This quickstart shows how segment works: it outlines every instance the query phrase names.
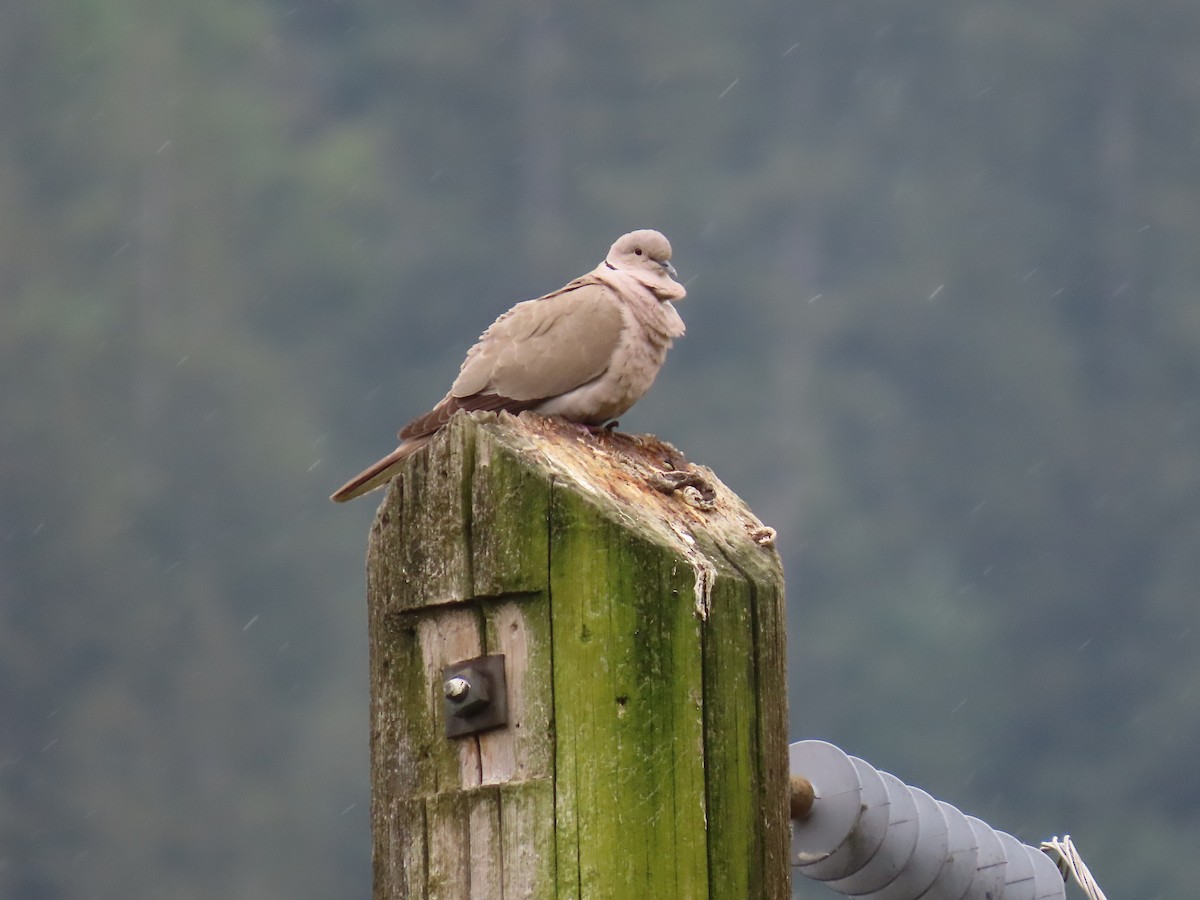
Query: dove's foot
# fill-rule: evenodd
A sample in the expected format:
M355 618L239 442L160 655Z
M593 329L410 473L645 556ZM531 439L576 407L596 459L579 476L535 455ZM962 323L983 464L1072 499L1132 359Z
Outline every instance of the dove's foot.
M617 420L612 420L601 425L595 425L576 423L581 432L585 433L592 436L610 433L620 424Z

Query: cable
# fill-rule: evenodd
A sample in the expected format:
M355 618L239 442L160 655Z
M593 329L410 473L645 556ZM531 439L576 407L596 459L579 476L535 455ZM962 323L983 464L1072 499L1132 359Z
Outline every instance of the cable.
M1040 849L1053 858L1057 855L1056 863L1065 880L1071 875L1090 900L1106 900L1104 893L1097 884L1075 847L1069 835L1064 835L1061 839L1057 836L1041 843Z

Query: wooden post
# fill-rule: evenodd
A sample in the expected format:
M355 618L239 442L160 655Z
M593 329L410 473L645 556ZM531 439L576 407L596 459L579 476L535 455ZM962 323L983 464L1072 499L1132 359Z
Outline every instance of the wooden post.
M570 425L528 415L460 414L390 487L373 526L368 557L368 598L370 614L374 897L437 900L752 898L789 898L787 718L782 576L771 533L714 475L652 437L586 433ZM443 666L487 654L504 654L509 724L477 734L449 739L445 728Z

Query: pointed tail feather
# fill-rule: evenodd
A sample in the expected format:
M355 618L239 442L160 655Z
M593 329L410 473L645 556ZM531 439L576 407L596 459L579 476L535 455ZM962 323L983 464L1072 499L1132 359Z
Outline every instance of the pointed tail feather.
M330 499L335 502L344 502L361 496L385 485L397 475L404 460L428 444L433 435L425 435L404 442L387 456L381 459L353 478L331 495Z

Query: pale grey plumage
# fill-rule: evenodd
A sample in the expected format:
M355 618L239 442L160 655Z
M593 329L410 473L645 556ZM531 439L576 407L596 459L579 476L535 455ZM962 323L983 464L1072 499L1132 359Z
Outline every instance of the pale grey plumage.
M670 242L658 231L643 229L621 236L595 270L540 298L519 303L495 320L470 350L450 391L430 412L412 421L400 431L401 446L342 486L330 499L343 502L382 486L394 477L404 459L426 445L457 410L530 410L597 427L624 413L649 389L673 341L684 333L684 324L670 301L684 298L686 289L674 279Z

